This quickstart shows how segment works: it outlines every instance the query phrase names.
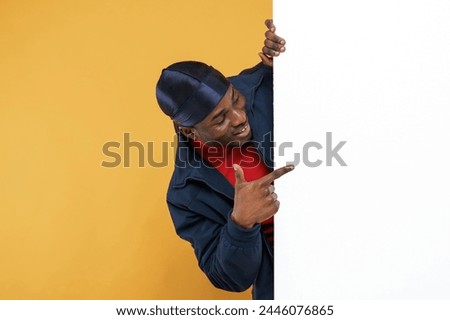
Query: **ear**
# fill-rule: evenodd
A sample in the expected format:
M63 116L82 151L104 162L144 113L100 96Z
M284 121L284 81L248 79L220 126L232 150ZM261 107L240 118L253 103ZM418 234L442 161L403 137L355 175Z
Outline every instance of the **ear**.
M178 126L179 130L184 136L193 140L194 140L196 136L196 132L195 128L191 127Z

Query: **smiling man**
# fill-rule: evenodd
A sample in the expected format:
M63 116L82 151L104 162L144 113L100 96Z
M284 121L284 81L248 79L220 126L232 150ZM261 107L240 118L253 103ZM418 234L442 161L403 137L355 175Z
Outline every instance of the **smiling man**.
M178 235L192 244L200 267L215 286L228 291L243 291L253 285L253 299L273 299L273 216L278 210L280 204L274 191L273 181L293 169L290 165L273 171L273 143L272 139L273 123L273 83L272 58L285 51L285 41L276 35L272 20L266 20L268 29L263 49L260 55L262 62L253 68L243 71L240 75L228 78L212 67L200 62L188 61L175 63L163 70L156 89L157 100L163 112L173 120L178 136L178 145L174 171L167 194L167 202Z

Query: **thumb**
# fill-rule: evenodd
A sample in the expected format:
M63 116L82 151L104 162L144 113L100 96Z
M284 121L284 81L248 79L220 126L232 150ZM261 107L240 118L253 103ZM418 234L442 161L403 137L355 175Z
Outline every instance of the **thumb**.
M242 169L239 165L235 164L233 164L233 166L235 173L235 186L237 186L239 184L246 182L243 170Z
M270 58L263 53L261 52L259 53L258 54L263 64L269 66L273 66L273 62L272 58Z

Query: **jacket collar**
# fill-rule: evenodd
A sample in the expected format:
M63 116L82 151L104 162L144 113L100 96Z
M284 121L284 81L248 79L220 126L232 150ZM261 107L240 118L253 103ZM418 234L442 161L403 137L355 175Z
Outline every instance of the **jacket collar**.
M195 180L203 182L207 184L217 192L221 193L231 199L234 199L234 188L223 175L199 155L193 148L189 139L178 133L178 144L175 162L175 171L173 177L173 187L178 188L184 187L188 180Z

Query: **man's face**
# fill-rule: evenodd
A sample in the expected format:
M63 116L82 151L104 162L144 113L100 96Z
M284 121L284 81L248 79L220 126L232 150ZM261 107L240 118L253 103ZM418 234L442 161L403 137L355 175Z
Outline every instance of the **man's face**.
M222 99L209 115L199 123L190 129L192 134L203 142L211 145L234 146L238 146L250 140L252 131L249 124L245 107L246 103L245 97L232 86L231 84ZM183 133L191 137L191 135L187 134L185 129L181 128Z

